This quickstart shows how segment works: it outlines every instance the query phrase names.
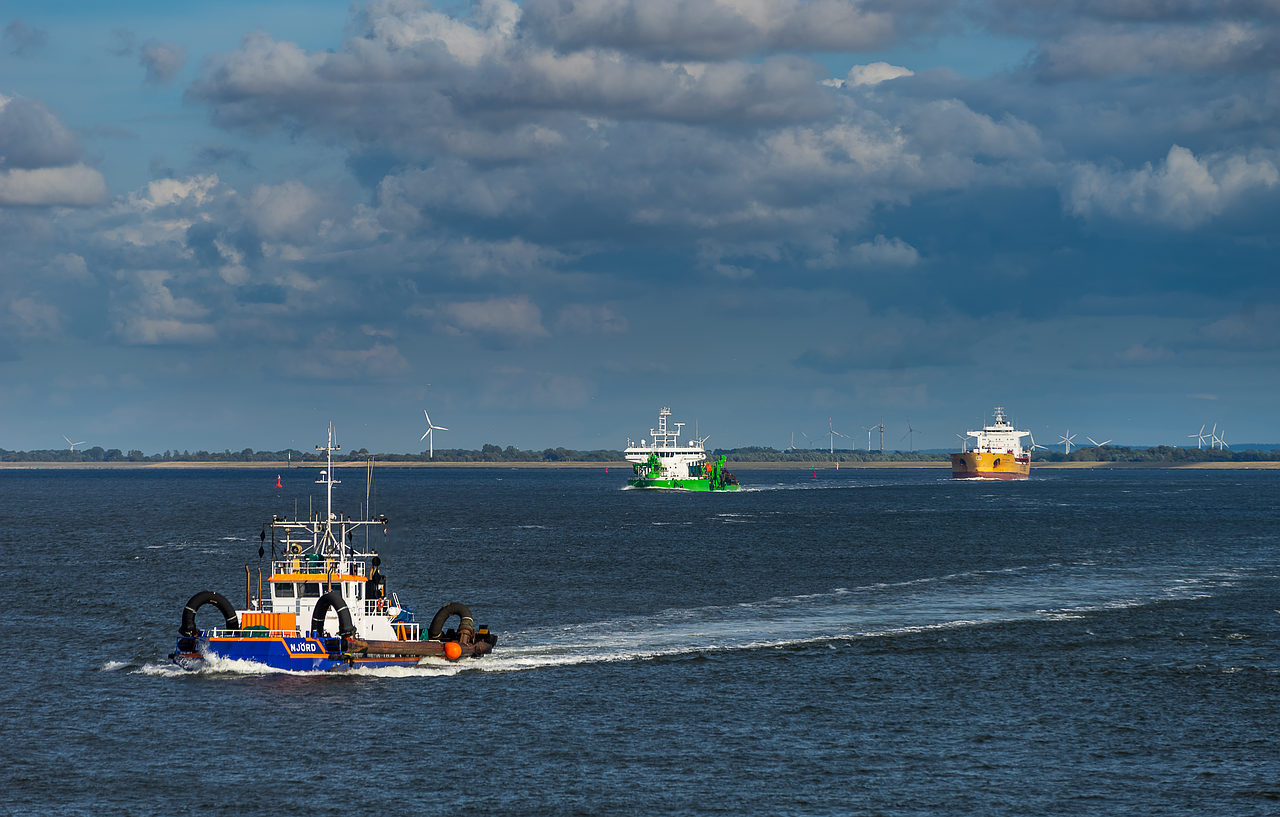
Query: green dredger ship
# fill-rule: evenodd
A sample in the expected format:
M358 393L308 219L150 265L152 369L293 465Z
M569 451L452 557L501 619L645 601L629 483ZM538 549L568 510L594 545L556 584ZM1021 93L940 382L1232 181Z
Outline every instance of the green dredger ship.
M668 431L667 418L672 412L665 407L660 410L658 429L651 429L652 440L648 444L642 439L638 445L628 441L625 457L633 466L636 478L628 481L632 487L643 488L707 491L736 490L740 487L736 476L725 469L726 459L723 455L713 462L708 462L704 446L706 438L692 438L684 445L680 445L678 440L680 428L685 423L676 423L674 431Z

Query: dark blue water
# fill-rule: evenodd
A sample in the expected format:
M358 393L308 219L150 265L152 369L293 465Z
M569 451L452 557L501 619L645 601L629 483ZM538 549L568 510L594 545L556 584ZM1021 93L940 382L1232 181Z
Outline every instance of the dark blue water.
M321 678L238 667L185 675L166 666L184 602L198 590L214 589L243 605L245 563L256 569L261 524L320 497L314 468L267 474L261 471L0 471L6 609L0 814L382 814L637 815L668 814L1145 814L1248 815L1280 813L1280 613L1277 518L1280 472L1146 471L1039 472L1027 483L951 482L941 471L740 471L745 491L715 495L626 491L618 470L382 469L375 476L374 511L392 518L381 552L390 587L424 619L447 601L462 600L501 637L495 655L483 661ZM363 473L344 471L336 505L355 514L365 497Z

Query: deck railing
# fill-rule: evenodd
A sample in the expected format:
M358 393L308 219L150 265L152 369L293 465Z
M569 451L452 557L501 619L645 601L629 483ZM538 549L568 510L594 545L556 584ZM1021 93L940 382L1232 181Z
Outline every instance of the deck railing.
M271 599L271 598L259 599L255 597L252 601L251 611L267 613L278 612L275 608L279 607L279 612L301 614L301 601L310 600L314 601L317 597ZM347 599L348 608L353 611L362 610L365 616L386 615L390 607L394 605L394 600L385 598L381 599L365 598L367 599Z
M217 629L201 630L201 636L205 638L224 638L228 637L239 638L245 637L262 638L293 638L302 637L303 634L293 630L254 630L250 632L245 630Z
M301 554L282 560L276 560L272 562L272 574L302 574L323 576L330 574L337 574L341 563L336 557L328 556L323 557L306 554ZM367 575L367 565L361 561L348 561L342 568L342 575L354 575L363 577Z
M216 628L201 631L201 637L206 638L297 638L306 636L307 631L300 632L293 630L253 630ZM398 640L405 641L419 641L422 636L420 623L414 622L393 622L392 626ZM335 637L330 634L324 637Z

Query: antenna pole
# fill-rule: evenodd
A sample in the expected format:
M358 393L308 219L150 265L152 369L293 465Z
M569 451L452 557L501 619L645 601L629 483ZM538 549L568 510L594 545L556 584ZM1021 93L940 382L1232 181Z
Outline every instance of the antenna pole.
M332 526L333 513L332 508L332 493L333 485L339 482L333 478L332 452L341 448L335 443L333 426L331 422L328 433L328 443L324 447L316 446L317 451L325 451L327 456L327 470L322 473L322 479L317 481L326 484L326 517L324 521L325 544L330 544L334 542L334 536Z

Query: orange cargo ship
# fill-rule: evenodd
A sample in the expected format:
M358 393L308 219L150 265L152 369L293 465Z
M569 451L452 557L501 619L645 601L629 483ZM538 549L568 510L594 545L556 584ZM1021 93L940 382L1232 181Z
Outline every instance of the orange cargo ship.
M1013 480L1028 478L1030 469L1030 450L1023 447L1022 438L1031 432L1016 430L1007 420L1002 407L995 407L995 421L979 431L968 431L966 436L974 438L970 449L969 439L964 440L962 453L951 453L953 479L980 478Z

